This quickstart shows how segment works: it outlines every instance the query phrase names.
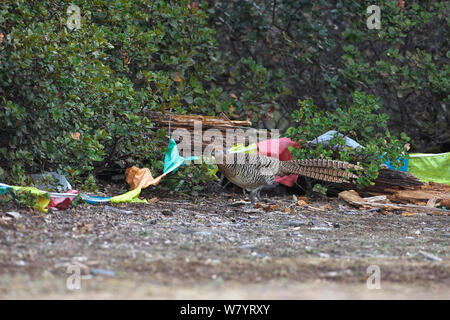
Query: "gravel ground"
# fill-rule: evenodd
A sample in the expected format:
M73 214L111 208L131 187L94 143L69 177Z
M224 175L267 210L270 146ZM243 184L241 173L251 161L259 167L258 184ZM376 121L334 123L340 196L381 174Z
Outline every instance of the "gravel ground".
M42 214L12 207L0 208L0 299L33 298L133 298L234 299L363 298L450 298L450 264L449 253L450 231L449 216L425 215L404 216L394 213L386 215L376 211L359 211L336 199L309 202L307 207L299 207L290 195L270 197L270 202L262 202L257 209L250 209L240 195L222 193L218 195L176 196L168 194L152 204L125 204L110 206L81 205L67 210ZM380 290L368 289L368 266L377 266L380 271ZM80 271L80 289L70 291L67 284ZM21 217L11 217L5 214L9 211L18 211ZM145 194L149 199L155 195Z

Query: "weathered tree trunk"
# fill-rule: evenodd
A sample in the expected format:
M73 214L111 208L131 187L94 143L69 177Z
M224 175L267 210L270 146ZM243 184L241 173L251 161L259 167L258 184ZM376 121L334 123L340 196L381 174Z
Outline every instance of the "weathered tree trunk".
M328 188L329 195L336 196L342 191L355 189L363 196L386 195L392 195L401 190L411 190L419 188L425 184L420 181L413 175L405 172L388 169L380 169L378 178L374 181L375 185L368 186L362 189L356 189L355 185L348 183L333 185Z
M212 143L219 146L230 147L238 143L246 145L262 140L276 138L280 136L267 130L250 128L251 124L250 120L243 121L239 120L230 120L224 114L220 117L216 117L195 115L178 115L157 113L153 113L149 118L154 125L154 130L163 129L178 143L180 143L180 149L191 148L191 155L197 155L202 154L206 147Z

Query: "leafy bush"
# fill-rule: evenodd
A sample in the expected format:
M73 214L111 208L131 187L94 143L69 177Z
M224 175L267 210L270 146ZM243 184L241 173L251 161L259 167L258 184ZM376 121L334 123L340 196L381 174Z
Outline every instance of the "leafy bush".
M450 115L448 111L449 93L449 5L448 1L396 0L368 1L338 0L330 1L254 0L248 1L225 0L210 2L211 7L210 22L217 29L219 43L223 51L229 52L227 57L231 65L243 56L251 55L255 61L264 65L269 70L283 73L281 81L291 92L278 98L274 106L273 120L264 122L266 126L284 129L290 126L285 120L296 109L296 101L311 98L324 110L332 111L339 105L351 105L351 92L357 90L380 97L380 107L390 118L388 124L391 130L397 134L403 131L412 137L411 148L421 152L441 152L450 150ZM369 16L366 9L371 5L378 5L381 10L381 29L368 29L366 23Z
M235 66L240 71L232 75L224 75L213 30L207 26L206 13L202 8L187 1L138 0L54 1L7 1L0 3L0 137L0 180L20 184L28 183L26 174L48 170L63 173L74 183L85 181L85 188L93 188L95 184L93 173L97 167L126 167L137 164L160 168L167 134L162 131L151 133L151 123L147 117L150 112L171 110L176 113L196 113L213 115L217 112L234 110L237 117L245 117L262 99L269 100L281 90L277 87L269 88L272 73L249 59ZM75 13L66 11L72 3L80 8L81 24L79 29L70 29L65 22ZM241 96L228 81L237 83L248 83Z
M409 139L403 132L400 138L392 136L387 127L388 118L386 114L376 112L380 109L379 103L373 96L357 91L352 95L353 103L347 108L338 107L335 112L320 111L311 99L299 101L300 108L292 113L292 119L297 125L288 129L286 134L295 141L301 139L304 144L301 149L291 149L295 158L301 159L316 158L335 159L359 164L362 168L358 182L359 187L370 185L377 177L381 164L388 160L397 167L402 166L402 161L398 161L399 158L403 159L407 158L405 147ZM345 146L345 139L337 134L326 147L320 142L316 146L304 143L312 140L330 130L334 130L356 141L364 147L353 149Z
M447 110L449 86L448 45L448 2L408 0L403 7L396 0L384 0L377 3L381 8L381 30L369 30L366 25L368 1L338 0L334 1L240 0L193 2L186 0L173 1L151 0L83 0L19 1L8 0L0 2L0 181L27 185L27 173L58 170L75 184L83 182L85 188L95 188L94 174L97 168L125 168L131 165L149 166L160 173L167 133L162 130L152 133L148 115L155 111L212 115L225 111L231 119L250 118L255 126L285 129L298 100L312 99L325 114L339 114L335 107L353 104L350 93L356 90L379 97L376 104L389 116L389 130L398 134L404 130L412 139L412 148L423 152L446 151L450 145L450 114ZM73 3L81 9L81 29L70 30L65 24L71 15L66 9ZM200 173L193 169L195 180Z

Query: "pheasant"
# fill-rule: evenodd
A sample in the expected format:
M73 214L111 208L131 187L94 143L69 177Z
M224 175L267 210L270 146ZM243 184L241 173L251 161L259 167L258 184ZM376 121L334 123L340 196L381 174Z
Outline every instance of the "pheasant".
M312 159L281 161L276 158L262 155L243 153L232 153L224 154L222 150L216 149L214 153L219 170L229 181L245 190L250 191L251 208L252 207L261 189L274 184L276 176L284 176L292 174L296 174L315 179L330 182L341 183L348 182L359 177L355 174L345 170L347 169L361 169L357 166L343 161L320 159Z

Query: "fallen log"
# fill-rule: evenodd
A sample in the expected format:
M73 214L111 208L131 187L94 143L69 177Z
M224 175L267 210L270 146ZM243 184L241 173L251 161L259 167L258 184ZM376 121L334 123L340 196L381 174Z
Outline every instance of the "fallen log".
M153 124L153 132L163 128L175 141L179 145L179 149L185 151L191 149L191 155L202 155L206 147L212 143L224 147L230 147L238 143L246 145L262 140L268 139L279 138L279 134L263 129L257 129L251 128L251 120L230 120L224 113L219 117L192 115L165 114L158 112L154 112L148 117ZM217 134L221 137L217 140Z
M426 184L417 179L414 175L404 172L388 169L380 169L378 178L374 182L374 184L363 188L357 191L364 197L382 195L393 196L397 192L403 190L413 190L421 187ZM355 189L357 185L348 183L344 183L340 184L333 184L328 187L328 194L332 196L336 196L342 191Z

